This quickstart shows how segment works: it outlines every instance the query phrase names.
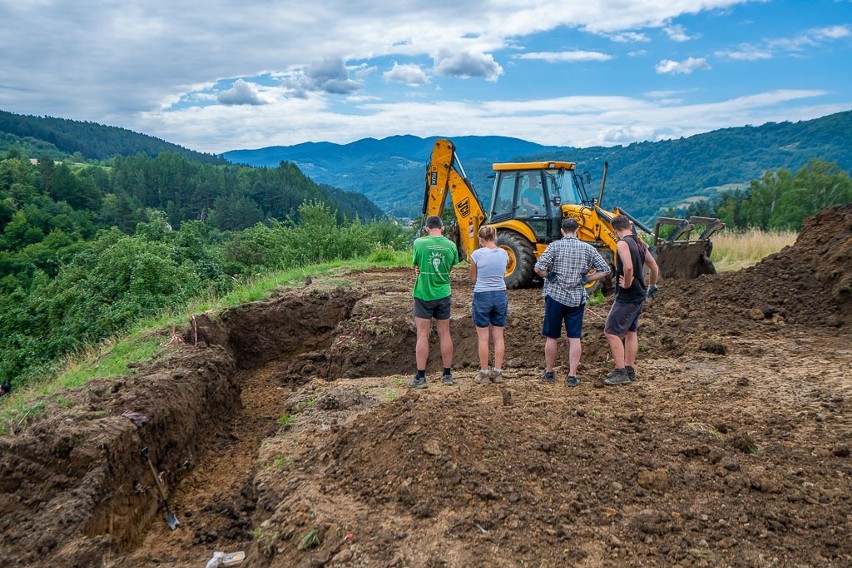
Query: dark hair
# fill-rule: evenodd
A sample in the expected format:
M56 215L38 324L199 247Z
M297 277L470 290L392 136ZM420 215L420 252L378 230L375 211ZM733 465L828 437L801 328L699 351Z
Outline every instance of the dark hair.
M483 240L488 241L496 241L496 234L497 232L495 227L491 225L483 225L478 232L478 237Z
M444 226L440 216L433 215L426 218L425 227L430 229L441 228Z
M561 229L568 233L573 233L577 231L579 227L577 220L570 218L564 218L561 223Z
M620 230L631 229L631 221L626 215L620 214L613 217L611 223L612 227L616 230Z

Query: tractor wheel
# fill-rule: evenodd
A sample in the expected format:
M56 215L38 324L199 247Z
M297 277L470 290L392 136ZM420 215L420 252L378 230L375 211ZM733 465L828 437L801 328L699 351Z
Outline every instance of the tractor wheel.
M498 231L497 238L497 246L508 252L509 260L504 278L507 288L512 289L529 286L532 281L534 273L534 266L536 261L533 244L518 233L507 231Z

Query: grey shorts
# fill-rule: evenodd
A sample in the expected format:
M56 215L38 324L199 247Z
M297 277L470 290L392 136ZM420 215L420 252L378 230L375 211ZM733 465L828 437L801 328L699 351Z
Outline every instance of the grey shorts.
M604 330L607 334L623 337L629 332L636 332L638 328L638 321L642 311L643 303L638 303L634 304L615 301L612 306L607 318Z
M425 319L429 319L446 320L450 319L451 313L451 295L437 300L425 301L418 298L414 298L414 308L413 313L414 317Z

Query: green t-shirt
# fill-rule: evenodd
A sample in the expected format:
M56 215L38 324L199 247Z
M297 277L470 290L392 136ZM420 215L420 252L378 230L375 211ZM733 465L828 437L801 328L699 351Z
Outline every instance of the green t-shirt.
M459 263L458 251L454 243L445 237L441 236L427 236L418 238L414 241L413 250L413 264L419 268L419 274L413 290L413 296L424 301L431 301L451 296L450 277L450 271L453 266Z

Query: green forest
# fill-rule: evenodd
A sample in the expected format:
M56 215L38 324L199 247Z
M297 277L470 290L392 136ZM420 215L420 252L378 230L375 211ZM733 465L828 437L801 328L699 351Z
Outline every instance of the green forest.
M115 156L102 162L57 161L45 156L31 160L17 144L0 161L0 328L3 332L0 380L26 381L26 377L43 371L59 358L121 332L135 320L184 306L192 298L226 293L241 281L267 271L367 255L378 247L403 247L408 243L403 229L390 221L363 195L313 183L293 164L283 163L272 169L203 163L169 151L152 157L142 152L129 156Z
M825 207L852 203L852 177L836 164L817 159L811 161L794 173L784 168L767 172L759 179L752 180L744 190L736 189L724 192L714 199L697 201L683 208L670 208L666 213L671 216L684 216L695 215L721 218L728 229L745 229L753 227L768 230L800 230L804 219L816 214Z

